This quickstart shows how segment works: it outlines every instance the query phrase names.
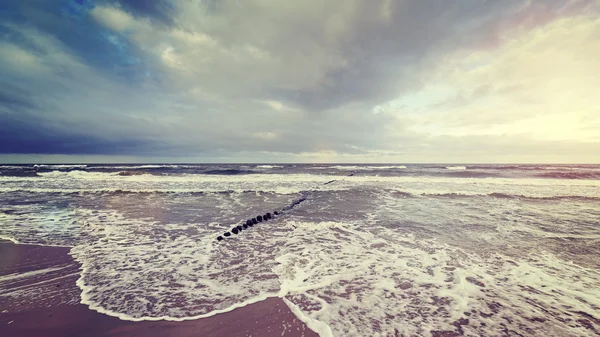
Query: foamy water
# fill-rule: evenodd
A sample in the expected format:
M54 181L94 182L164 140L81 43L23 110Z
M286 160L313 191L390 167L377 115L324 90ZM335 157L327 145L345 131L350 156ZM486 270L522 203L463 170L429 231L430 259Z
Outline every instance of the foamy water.
M293 168L263 165L254 167L259 173L230 175L208 174L151 174L122 176L117 172L95 172L76 167L71 170L39 172L37 176L0 176L0 236L19 242L72 247L71 255L83 265L77 285L82 289L81 301L92 309L128 320L187 320L210 316L270 297L281 296L294 313L322 336L438 336L455 333L471 336L529 335L534 336L595 336L600 330L600 264L597 257L600 252L600 179L544 179L533 174L474 177L444 175L443 171L466 171L470 168L423 168L424 174L404 175L416 168L386 165L375 170L387 170L386 174L348 174L355 169L329 167L317 170L312 167ZM215 238L246 219L288 206L302 195L307 200L282 215L218 243ZM149 169L141 166L129 170Z

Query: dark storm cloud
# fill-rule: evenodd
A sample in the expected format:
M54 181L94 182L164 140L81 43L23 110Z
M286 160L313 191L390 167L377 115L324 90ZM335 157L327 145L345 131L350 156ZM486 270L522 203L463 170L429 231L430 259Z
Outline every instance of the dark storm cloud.
M0 153L11 154L126 154L133 153L150 154L152 149L147 140L125 139L112 140L89 135L83 132L74 130L67 130L59 128L50 121L34 118L26 113L19 116L3 116L0 125Z

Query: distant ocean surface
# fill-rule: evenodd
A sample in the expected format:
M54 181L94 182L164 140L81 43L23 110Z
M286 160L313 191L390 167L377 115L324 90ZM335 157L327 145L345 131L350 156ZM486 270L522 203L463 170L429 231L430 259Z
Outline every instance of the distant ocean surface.
M281 296L297 317L323 336L565 336L598 336L600 332L600 165L250 165L0 165L0 238L22 243L72 247L71 255L83 265L78 285L83 290L81 301L95 310L128 320L170 319L177 320L204 317L273 296ZM283 214L218 242L216 237L256 216L285 209ZM3 294L4 300L27 300L27 294Z

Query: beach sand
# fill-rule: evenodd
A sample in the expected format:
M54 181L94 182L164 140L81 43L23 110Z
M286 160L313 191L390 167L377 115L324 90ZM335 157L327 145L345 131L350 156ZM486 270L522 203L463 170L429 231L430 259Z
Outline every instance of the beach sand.
M14 244L3 240L0 244L0 337L55 336L240 336L303 336L310 337L318 335L297 319L280 298L272 298L225 313L202 319L181 322L161 321L130 322L98 313L79 303L80 290L75 283L79 276L79 265L69 254L69 248Z

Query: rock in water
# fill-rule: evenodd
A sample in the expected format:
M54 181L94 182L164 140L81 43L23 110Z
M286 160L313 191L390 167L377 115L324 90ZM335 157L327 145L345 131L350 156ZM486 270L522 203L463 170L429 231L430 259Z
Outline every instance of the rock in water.
M217 241L219 241L223 240L223 237L222 236L218 236L217 239Z
M253 226L253 222L251 220L247 220L246 223L247 226L252 227Z
M260 216L257 216L257 220L258 222L262 222L262 216L258 215Z
M238 234L239 231L238 231L237 227L235 227L230 231L234 233L234 234Z
M274 211L274 215L278 215L279 213L276 211Z
M267 212L265 216L268 218L266 219L270 219L268 220L272 219L272 217L271 213Z
M257 218L254 218L250 220L254 223L252 224L256 224L259 222L255 219Z
M243 229L243 227L239 225L235 228L239 229L237 230L241 232Z
M263 214L263 219L264 221L268 221L268 218L266 214L264 216Z
M248 227L248 225L246 224L244 224L242 225L243 229L247 229Z
M224 236L227 237L231 236L231 233L230 232L226 232L225 231Z

